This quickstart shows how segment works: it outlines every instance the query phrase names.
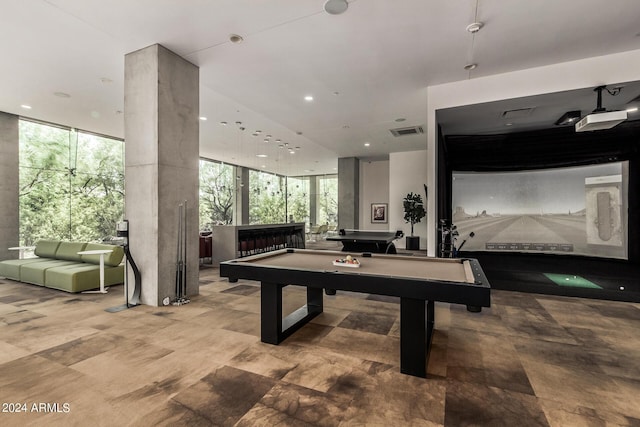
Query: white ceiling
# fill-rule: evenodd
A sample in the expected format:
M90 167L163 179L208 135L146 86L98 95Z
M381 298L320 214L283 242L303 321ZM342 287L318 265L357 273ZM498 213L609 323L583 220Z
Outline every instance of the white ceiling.
M201 122L200 137L201 156L289 175L335 172L338 157L353 156L372 158L387 156L390 152L426 149L426 134L394 138L388 129L426 124L426 90L427 86L640 48L640 1L632 0L352 0L343 15L328 15L321 0L0 0L0 110L123 138L124 55L158 42L200 67L200 114L209 120ZM453 134L470 132L470 111L460 110L446 125ZM464 29L476 20L486 24L475 36ZM556 97L550 107L565 112L565 97ZM299 150L293 156L275 142L275 138ZM244 36L244 43L234 44L229 41L230 33ZM475 61L477 69L465 72L464 65ZM53 92L67 92L71 98L58 98ZM246 130L241 132L234 122L241 121ZM315 96L312 103L302 99L309 94ZM273 135L269 143L262 142L266 134ZM256 129L262 131L258 138L251 135ZM21 109L22 104L32 105L32 110ZM257 158L255 154L268 154L266 159Z

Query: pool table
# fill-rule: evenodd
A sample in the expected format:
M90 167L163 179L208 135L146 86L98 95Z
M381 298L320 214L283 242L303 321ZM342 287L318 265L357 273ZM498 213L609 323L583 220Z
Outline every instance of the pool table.
M475 307L490 307L490 286L477 260L473 259L449 259L379 254L350 254L361 262L358 268L332 265L334 260L346 257L345 252L296 249L285 249L228 261L220 263L220 276L229 278L230 283L242 279L261 281L261 341L277 345L323 311L323 288L330 284L332 288L349 291L400 297L400 369L402 373L426 378L426 366L434 325L434 301L462 304ZM286 317L282 318L282 289L289 284L305 286L307 290L307 303Z

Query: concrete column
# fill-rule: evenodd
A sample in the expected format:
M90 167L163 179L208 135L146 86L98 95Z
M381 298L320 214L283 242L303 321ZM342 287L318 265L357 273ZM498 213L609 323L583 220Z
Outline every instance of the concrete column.
M125 55L125 210L130 228L130 246L132 254L141 272L142 282L141 300L143 304L158 306L166 296L174 301L176 295L175 284L178 236L178 206L186 201L187 211L187 260L187 296L198 295L199 253L198 237L199 139L199 68L160 45L153 45Z
M7 251L8 247L18 246L19 242L19 119L16 115L0 112L0 228L0 260L18 258L18 251Z
M359 159L352 157L347 158L338 158L338 229L359 229Z

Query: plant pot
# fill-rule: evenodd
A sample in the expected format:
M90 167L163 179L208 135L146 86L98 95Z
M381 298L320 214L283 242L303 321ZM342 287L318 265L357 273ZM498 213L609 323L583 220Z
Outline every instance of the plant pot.
M406 249L409 250L419 250L420 248L420 237L418 236L406 236Z

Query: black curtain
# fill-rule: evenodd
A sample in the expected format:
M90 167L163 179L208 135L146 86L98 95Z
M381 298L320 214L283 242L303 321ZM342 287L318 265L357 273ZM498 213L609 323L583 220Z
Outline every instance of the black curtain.
M438 126L438 138L437 142L438 148L437 171L437 192L438 196L436 224L439 226L441 220L452 221L452 170L448 161L447 146L440 126ZM438 231L436 242L437 242L436 249L437 256L441 256L441 235Z

